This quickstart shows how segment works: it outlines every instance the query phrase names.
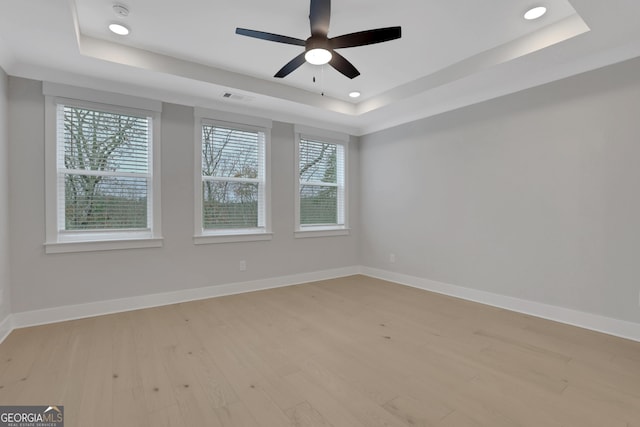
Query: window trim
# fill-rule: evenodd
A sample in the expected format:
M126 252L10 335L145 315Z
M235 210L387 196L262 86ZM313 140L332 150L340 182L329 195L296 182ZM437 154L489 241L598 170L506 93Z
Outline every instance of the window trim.
M294 128L295 139L294 196L295 225L294 234L294 238L306 238L321 237L342 236L350 234L349 220L348 185L349 159L348 155L349 147L349 135L342 133L300 125L295 125ZM342 193L342 200L338 199L338 204L342 203L342 209L344 217L344 224L332 225L312 225L306 226L300 224L300 191L299 158L300 143L302 139L334 144L342 146L344 159L344 169L343 174L344 180L342 188L337 184L339 194Z
M272 120L197 107L194 110L194 229L193 244L200 245L226 243L264 241L271 240L273 235L271 224L271 137ZM264 222L264 227L257 228L205 230L202 221L202 129L203 125L211 125L253 132L260 132L264 134Z
M162 106L161 102L89 89L44 82L43 91L45 100L45 254L158 247L163 245L161 217L161 176L160 172L161 162L161 116ZM57 148L58 141L57 128L57 116L58 104L123 114L142 115L151 118L150 159L151 182L148 194L151 213L149 230L100 230L61 232L59 228L59 211Z

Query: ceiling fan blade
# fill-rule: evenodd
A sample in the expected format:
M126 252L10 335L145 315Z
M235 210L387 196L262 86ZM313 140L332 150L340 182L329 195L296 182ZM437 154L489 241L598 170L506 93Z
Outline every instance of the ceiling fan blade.
M331 46L333 49L346 48L366 45L384 42L400 38L401 36L401 27L399 26L393 27L381 28L358 32L335 37L330 39Z
M283 78L298 68L306 62L305 57L305 52L304 52L297 56L280 69L273 77L279 78Z
M332 53L332 58L329 64L338 71L347 77L351 79L357 77L360 73L348 60L341 55L334 51Z
M318 35L327 36L329 30L331 10L331 0L311 0L310 5L310 13L309 17L312 35Z
M242 35L255 38L276 42L288 44L301 46L305 46L305 41L300 39L295 38L276 34L253 30L242 28L236 28L236 34Z

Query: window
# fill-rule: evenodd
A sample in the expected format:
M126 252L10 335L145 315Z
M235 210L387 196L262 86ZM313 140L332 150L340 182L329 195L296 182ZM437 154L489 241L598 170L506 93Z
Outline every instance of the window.
M271 237L269 220L268 197L267 163L269 128L200 118L198 127L197 162L199 169L196 186L197 194L196 243L213 243L235 241L265 240ZM219 116L223 113L209 112L213 116Z
M296 161L297 165L296 212L296 237L304 237L348 234L347 221L345 174L346 156L346 135L340 140L333 139L329 136L314 136L303 132L297 132ZM315 131L316 134L327 133L319 131Z
M159 180L155 180L159 164L158 150L154 150L157 138L159 116L157 112L90 102L81 100L47 96L47 252L62 252L160 246L160 227ZM48 85L44 88L57 93L66 91L57 85Z

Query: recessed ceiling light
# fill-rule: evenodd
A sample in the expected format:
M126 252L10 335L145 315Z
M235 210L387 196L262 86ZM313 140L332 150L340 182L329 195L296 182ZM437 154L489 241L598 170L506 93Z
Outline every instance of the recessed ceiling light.
M129 28L121 24L115 23L113 23L108 26L109 30L118 35L128 35L130 32Z
M353 98L357 98L361 96L361 93L358 91L353 91L349 93L349 97Z
M541 17L547 12L547 8L543 6L538 6L530 9L524 14L524 18L527 20L533 20L537 19Z

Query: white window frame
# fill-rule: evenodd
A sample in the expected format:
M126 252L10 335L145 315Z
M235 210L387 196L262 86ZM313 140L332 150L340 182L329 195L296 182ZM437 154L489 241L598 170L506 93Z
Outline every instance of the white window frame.
M349 140L349 135L337 132L300 125L294 125L295 141L295 156L294 179L295 187L294 192L295 204L295 224L294 237L299 238L336 236L344 236L350 233L349 223L348 194L348 177L349 169L348 162ZM300 143L302 139L338 145L342 146L344 170L342 174L338 173L337 185L338 191L338 224L324 225L302 225L300 219L300 180L299 171Z
M195 123L194 132L195 143L194 148L194 198L195 202L194 215L194 234L193 241L195 245L241 242L247 242L271 240L273 235L271 227L271 189L270 154L272 120L197 107L194 110ZM210 125L252 132L259 132L264 134L263 165L263 178L259 186L264 193L262 200L264 205L257 208L260 216L257 221L264 226L258 227L235 229L204 229L202 214L202 187L203 183L202 168L202 129L204 125Z
M162 103L157 101L65 85L43 82L43 92L45 99L45 188L46 230L45 253L62 253L140 248L161 247L163 243L161 224L161 191L160 187L161 143L160 136ZM64 223L64 207L60 205L61 201L58 191L58 155L57 115L59 105L63 105L122 114L147 117L151 120L149 156L149 171L151 175L148 191L148 230L97 230L65 232L59 225Z

